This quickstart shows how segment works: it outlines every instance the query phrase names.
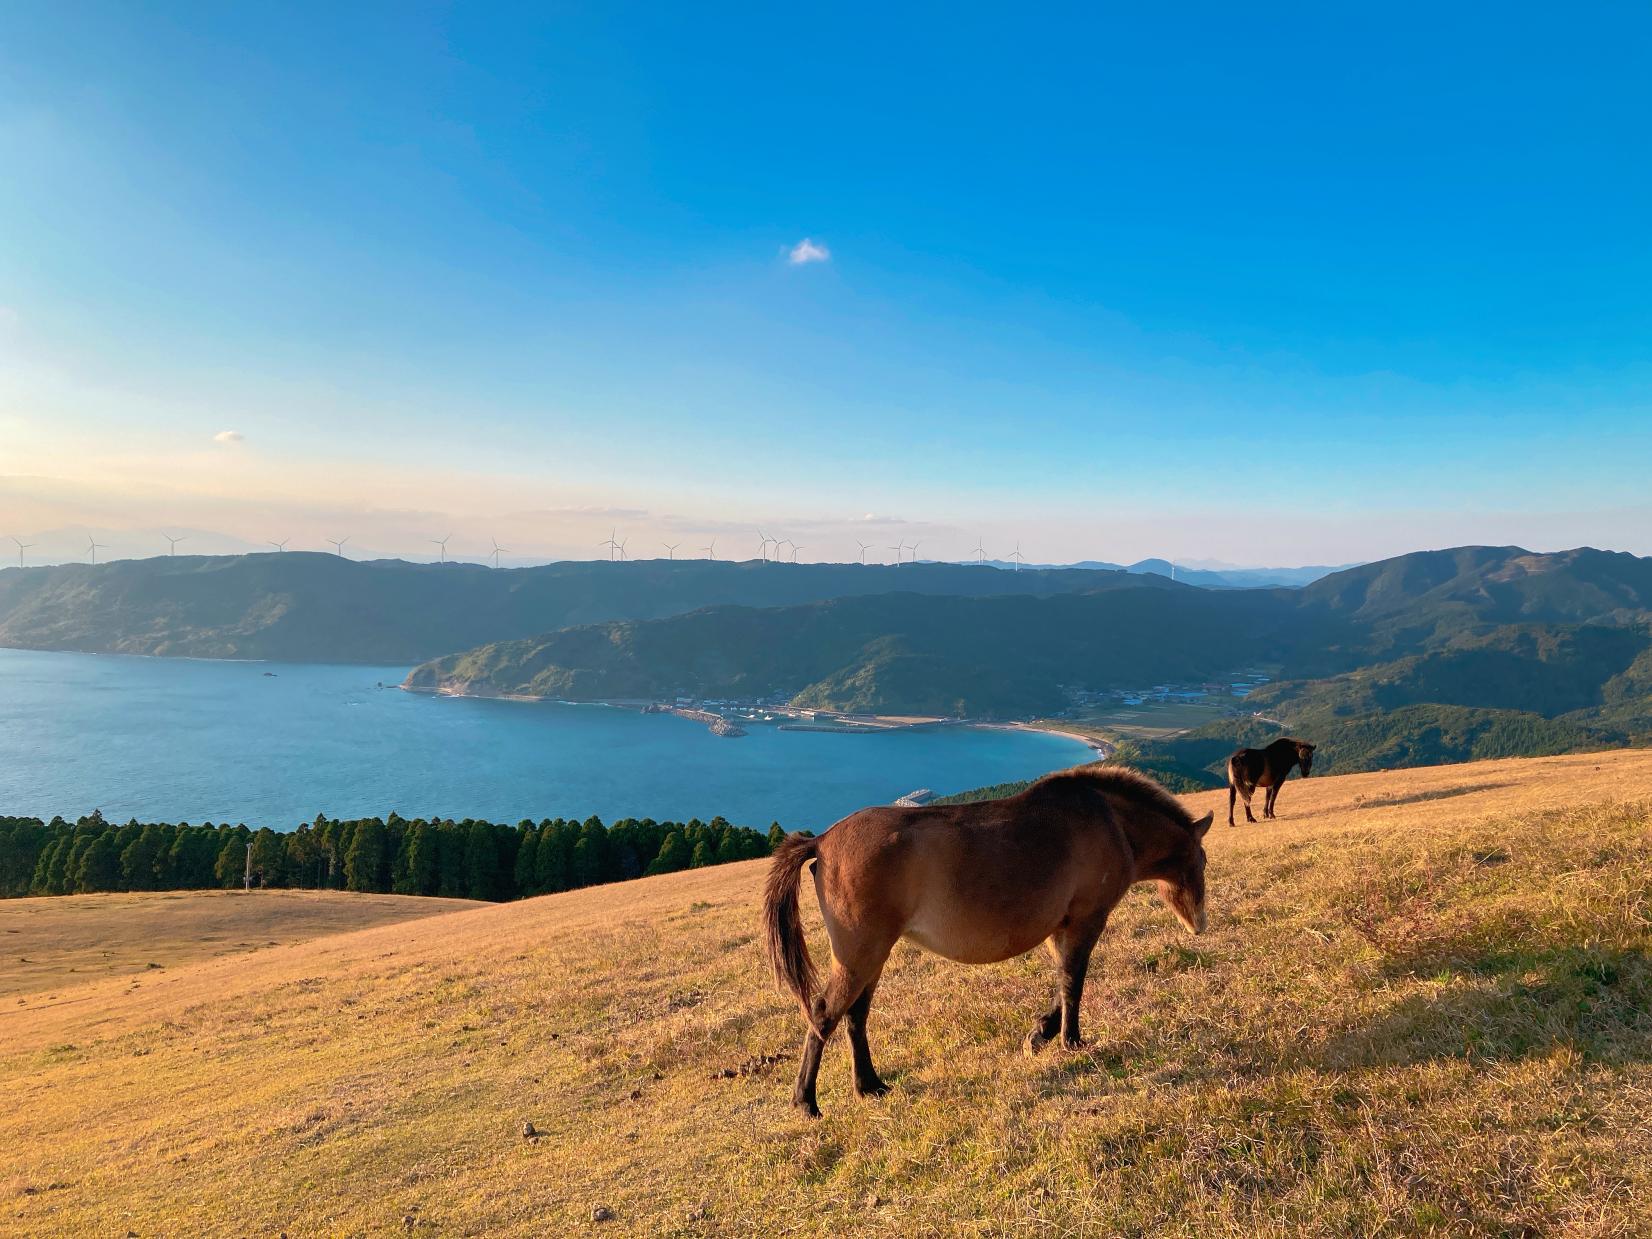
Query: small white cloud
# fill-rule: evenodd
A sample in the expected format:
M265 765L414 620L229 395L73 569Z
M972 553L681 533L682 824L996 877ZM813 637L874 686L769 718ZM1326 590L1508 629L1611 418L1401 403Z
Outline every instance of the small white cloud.
M221 444L232 444L239 443L244 440L244 436L241 432L233 430L223 430L213 436L214 442Z
M831 257L829 249L822 243L817 242L806 236L788 251L788 262L792 265L800 265L828 261Z

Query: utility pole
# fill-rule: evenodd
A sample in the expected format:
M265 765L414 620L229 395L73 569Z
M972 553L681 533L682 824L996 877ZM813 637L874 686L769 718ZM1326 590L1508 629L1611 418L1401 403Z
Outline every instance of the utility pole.
M250 893L250 886L252 878L252 841L249 839L246 845L246 852L244 878L244 890Z

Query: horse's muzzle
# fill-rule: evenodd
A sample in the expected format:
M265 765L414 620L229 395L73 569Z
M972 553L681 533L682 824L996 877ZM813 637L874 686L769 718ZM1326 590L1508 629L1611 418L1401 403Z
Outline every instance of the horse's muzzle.
M1207 927L1207 915L1205 907L1201 906L1191 913L1172 902L1171 908L1177 918L1189 932L1196 936L1204 933Z

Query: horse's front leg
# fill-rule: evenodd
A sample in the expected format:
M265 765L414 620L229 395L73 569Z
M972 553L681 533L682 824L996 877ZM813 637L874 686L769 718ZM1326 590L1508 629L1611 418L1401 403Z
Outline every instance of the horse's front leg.
M1091 957L1105 920L1090 930L1075 936L1064 953L1061 972L1062 1014L1061 1030L1063 1047L1070 1050L1081 1049L1084 1044L1080 1034L1080 1007L1083 990Z
M1024 1052L1030 1055L1035 1054L1056 1037L1061 1028L1062 1004L1059 991L1055 1003L1039 1019L1027 1036L1023 1044Z
M1276 784L1267 789L1264 810L1264 818L1270 821L1276 816L1274 807L1281 784Z
M1025 1048L1028 1053L1035 1053L1060 1033L1063 1047L1070 1050L1083 1048L1079 1028L1079 1011L1090 958L1105 923L1104 916L1099 922L1082 930L1066 930L1052 937L1048 944L1058 968L1058 987L1056 1004L1044 1014L1026 1039Z

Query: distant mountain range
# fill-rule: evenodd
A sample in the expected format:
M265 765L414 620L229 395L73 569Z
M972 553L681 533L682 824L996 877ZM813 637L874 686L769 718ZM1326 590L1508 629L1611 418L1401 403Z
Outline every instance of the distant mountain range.
M1060 712L1074 691L1210 681L1249 665L1279 669L1277 679L1249 697L1244 714L1128 754L1171 780L1210 781L1234 742L1296 728L1322 741L1321 761L1334 770L1652 740L1652 560L1585 548L1541 555L1516 547L1467 547L1411 554L1330 573L1297 588L1206 588L1152 571L1153 566L996 569L965 565L790 565L705 561L581 562L496 571L479 565L357 561L311 553L153 559L0 571L0 645L34 648L284 660L414 664L409 687L479 694L519 694L578 700L780 697L802 707L1016 719Z
M1149 558L1123 566L1102 561L1082 561L1069 566L1076 568L1109 571L1121 570L1135 574L1154 574L1172 578L1181 583L1219 589L1281 587L1301 587L1353 565L1276 568L1206 567L1175 564L1163 559Z
M618 563L581 561L499 570L475 564L416 564L398 560L357 561L312 551L231 556L166 556L101 564L0 569L0 646L193 657L410 664L472 646L601 621L657 618L724 604L770 607L896 591L961 597L1036 596L1137 586L1147 578L1075 568L1001 571L970 565L765 564L757 561L653 560Z
M1128 575L1107 591L981 599L893 594L767 609L724 607L659 620L606 623L489 645L422 664L408 678L409 687L484 694L525 694L570 699L780 696L797 705L859 711L1017 718L1059 711L1074 686L1093 690L1210 679L1254 663L1282 667L1280 681L1253 695L1246 705L1266 718L1229 721L1140 756L1188 776L1210 762L1200 744L1230 749L1240 735L1277 734L1281 724L1352 738L1338 769L1367 768L1389 750L1423 760L1585 747L1652 735L1652 560L1585 549L1542 555L1511 547L1427 552L1345 570L1298 590L1131 589ZM1429 717L1449 721L1457 741L1430 733ZM1389 728L1370 723L1391 714L1399 721ZM1339 762L1334 740L1324 760Z

